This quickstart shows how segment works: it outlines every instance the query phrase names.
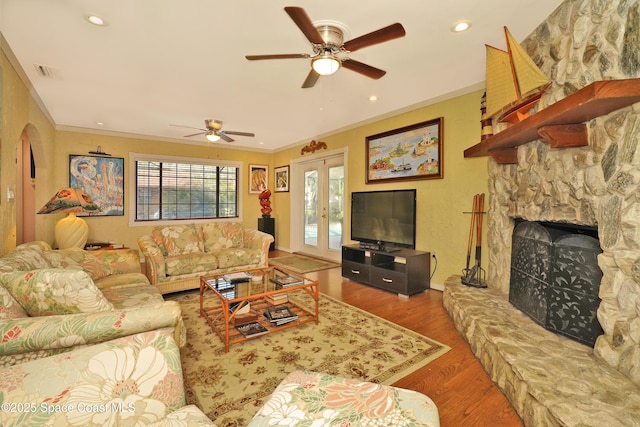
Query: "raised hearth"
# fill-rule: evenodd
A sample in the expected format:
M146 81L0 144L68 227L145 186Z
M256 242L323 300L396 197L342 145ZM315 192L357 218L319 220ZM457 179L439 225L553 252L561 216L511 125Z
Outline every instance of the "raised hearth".
M494 289L475 289L461 284L460 276L451 276L445 283L443 304L453 321L456 328L469 343L472 350L491 378L505 394L527 426L640 426L640 389L623 374L594 357L592 348L546 330L510 304L506 295Z

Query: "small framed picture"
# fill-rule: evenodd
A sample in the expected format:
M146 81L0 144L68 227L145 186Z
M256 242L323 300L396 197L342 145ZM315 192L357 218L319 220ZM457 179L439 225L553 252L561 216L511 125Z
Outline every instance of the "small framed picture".
M261 165L249 165L249 193L254 194L259 194L263 191L268 188L268 167Z
M274 171L275 192L289 192L289 165L284 165L286 166L276 167Z

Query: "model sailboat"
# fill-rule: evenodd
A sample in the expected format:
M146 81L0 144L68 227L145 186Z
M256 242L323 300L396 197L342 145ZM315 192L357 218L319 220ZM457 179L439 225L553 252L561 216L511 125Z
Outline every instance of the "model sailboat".
M487 73L486 80L486 118L498 116L498 121L514 124L528 117L531 109L536 105L544 91L550 85L550 81L541 71L504 26L507 45L506 51L487 45L486 60Z

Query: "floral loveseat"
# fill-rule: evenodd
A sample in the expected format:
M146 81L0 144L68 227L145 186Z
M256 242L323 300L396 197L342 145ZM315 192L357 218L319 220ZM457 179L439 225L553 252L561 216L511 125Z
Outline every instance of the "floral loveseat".
M86 251L78 249L54 250L45 242L37 242L20 245L0 259L0 366L7 366L68 351L75 348L104 342L118 338L162 328L169 328L174 331L176 341L182 346L187 341L179 304L172 301L164 301L160 293L140 271L139 254L137 250L124 250Z
M233 222L211 222L203 223L153 227L151 235L140 236L138 243L145 260L146 273L149 280L163 294L184 290L199 288L199 277L203 275L267 266L269 247L274 240L273 236L255 229L243 228L241 223Z
M164 426L168 427L213 426L212 422L196 406L185 406L185 394L179 350L173 337L173 328L162 328L120 338L56 355L7 367L0 367L0 402L2 406L0 413L0 425L7 427L50 425L63 426Z

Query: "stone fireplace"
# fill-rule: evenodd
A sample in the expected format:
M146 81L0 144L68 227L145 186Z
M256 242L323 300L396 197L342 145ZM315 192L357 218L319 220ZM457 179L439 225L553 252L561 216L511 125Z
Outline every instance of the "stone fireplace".
M589 146L555 149L541 139L518 146L516 164L501 164L488 157L489 189L489 207L487 217L489 264L486 290L466 288L455 275L445 283L444 305L491 377L505 393L527 425L640 425L640 252L640 103L586 121ZM598 289L597 319L602 329L592 348L555 336L508 303L512 270L512 233L519 220L590 226L597 230L601 252L596 256L602 275ZM541 99L539 109L552 105L596 81L640 78L640 3L636 0L567 0L522 43L531 57L554 82ZM504 125L494 123L494 134L502 130Z
M640 385L640 202L640 107L634 105L587 122L589 147L552 149L541 139L519 147L517 164L501 165L489 159L489 183L488 246L490 262L487 283L508 294L510 275L511 235L516 218L528 220L567 223L597 227L603 253L597 257L603 276L599 291L601 300L597 314L604 332L595 343L594 353L601 360L625 374L636 384ZM638 45L640 38L640 5L637 1L613 0L567 0L523 43L530 55L555 82L543 97L540 108L564 98L592 81L640 77L640 60Z

